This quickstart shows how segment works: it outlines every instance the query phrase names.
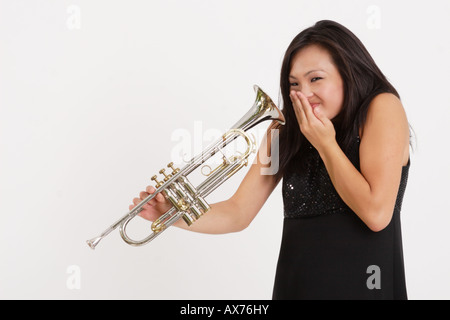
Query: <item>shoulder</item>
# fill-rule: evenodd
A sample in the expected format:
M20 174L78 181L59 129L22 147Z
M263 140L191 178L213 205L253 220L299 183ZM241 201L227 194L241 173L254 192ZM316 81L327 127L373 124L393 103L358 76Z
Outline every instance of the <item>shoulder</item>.
M408 124L406 114L401 101L398 97L391 93L381 93L374 97L370 103L368 108L367 115L364 127L361 133L362 135L369 129L387 130L389 131L396 128L403 131L405 125L407 128Z
M391 93L381 93L374 97L369 106L368 112L368 116L390 118L394 117L399 119L403 119L406 115L402 103L398 97Z
M384 108L382 107L389 108L403 108L402 104L399 98L395 95L391 93L381 93L377 95L372 99L372 100L369 107L369 111L375 107L376 108Z
M409 140L410 134L409 129L409 125L404 108L399 98L392 94L388 93L384 93L376 96L370 103L365 124L361 133L361 145L360 152L361 160L366 162L371 163L377 159L382 162L390 157L397 158L400 163L407 163L409 156Z

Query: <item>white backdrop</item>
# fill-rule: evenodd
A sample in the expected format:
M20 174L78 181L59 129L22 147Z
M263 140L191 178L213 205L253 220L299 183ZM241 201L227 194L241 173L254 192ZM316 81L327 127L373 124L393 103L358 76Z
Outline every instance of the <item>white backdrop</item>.
M264 1L258 0L199 1L90 0L50 1L0 0L0 9L0 299L270 299L280 243L283 214L280 186L273 194L250 227L241 233L215 236L196 234L173 228L144 248L132 248L123 243L117 231L104 240L94 252L86 246L85 240L97 235L125 213L133 198L151 182L149 178L170 161L172 150L180 145L175 132L190 133L196 150L209 142L207 132L224 131L242 116L254 101L253 84L259 84L276 102L279 98L279 72L284 52L293 37L303 29L322 19L336 20L351 29L365 44L380 67L399 91L417 139L403 209L403 238L408 290L410 299L450 299L450 217L448 197L450 174L448 155L450 111L448 93L450 68L449 1L331 1ZM243 170L208 199L212 202L223 200L232 195L247 170ZM141 219L132 226L139 235L150 226Z

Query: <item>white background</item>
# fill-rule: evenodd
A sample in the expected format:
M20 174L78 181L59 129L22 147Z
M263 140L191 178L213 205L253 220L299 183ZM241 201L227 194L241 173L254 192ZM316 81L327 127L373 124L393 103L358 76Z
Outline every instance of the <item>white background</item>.
M132 1L80 0L62 1L0 0L0 299L270 299L279 249L283 216L281 190L277 188L250 227L241 233L216 236L196 234L172 228L146 247L132 248L123 243L117 231L104 240L94 252L86 246L85 240L94 237L127 212L129 204L150 181L150 177L170 161L171 151L178 144L171 135L178 129L192 134L192 140L209 143L195 132L195 126L201 125L201 133L210 130L225 131L249 109L254 99L253 84L258 84L277 102L279 98L279 74L283 54L292 38L302 30L322 19L336 20L349 28L362 40L380 67L400 93L417 141L411 156L411 170L402 213L404 252L409 298L414 299L450 299L450 286L449 143L449 112L450 1L285 1L238 0L218 1ZM234 192L246 169L208 198L213 202L227 199ZM140 218L132 227L139 235L150 227Z

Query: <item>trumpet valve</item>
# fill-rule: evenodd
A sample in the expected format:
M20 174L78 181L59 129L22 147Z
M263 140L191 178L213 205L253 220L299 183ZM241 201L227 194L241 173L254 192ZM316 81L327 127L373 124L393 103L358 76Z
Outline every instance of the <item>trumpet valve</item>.
M175 163L171 162L166 166L171 169L172 169L172 175L178 174L177 173L181 170L178 168L174 168L174 164Z
M188 214L190 213L185 212L182 216L183 219L188 226L191 226L194 222L195 220Z
M163 185L164 183L165 182L159 181L157 180L157 176L155 175L150 179L156 183L156 187L157 189Z
M166 175L165 173L165 169L162 169L158 172L163 175L164 175L164 182L166 182L173 176L170 174Z

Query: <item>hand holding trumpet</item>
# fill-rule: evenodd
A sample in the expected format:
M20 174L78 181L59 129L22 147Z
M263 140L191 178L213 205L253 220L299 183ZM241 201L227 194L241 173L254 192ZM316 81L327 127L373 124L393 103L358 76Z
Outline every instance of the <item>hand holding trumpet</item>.
M138 215L145 219L150 221L154 221L158 219L161 215L168 211L173 205L164 197L162 193L159 193L151 200L142 207L142 211ZM145 191L140 192L139 198L133 198L133 204L128 207L130 211L137 205L151 194L152 194L156 191L155 187L151 186L147 186Z

